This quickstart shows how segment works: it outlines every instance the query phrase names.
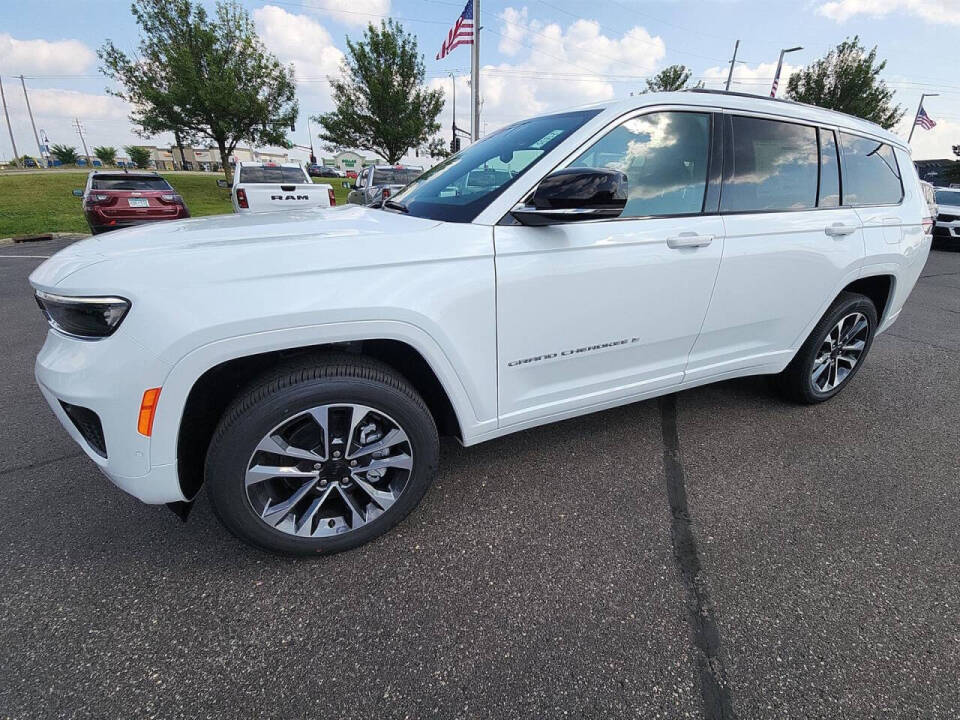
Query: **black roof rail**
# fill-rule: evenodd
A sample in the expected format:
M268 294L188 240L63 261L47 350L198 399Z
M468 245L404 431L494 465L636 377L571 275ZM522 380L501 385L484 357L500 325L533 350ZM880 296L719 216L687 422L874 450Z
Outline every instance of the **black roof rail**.
M803 105L811 107L817 107L784 98L773 98L768 96L736 91L702 88L687 88L682 91L687 92L724 95L764 100L789 104L794 105ZM825 108L817 108L823 110Z

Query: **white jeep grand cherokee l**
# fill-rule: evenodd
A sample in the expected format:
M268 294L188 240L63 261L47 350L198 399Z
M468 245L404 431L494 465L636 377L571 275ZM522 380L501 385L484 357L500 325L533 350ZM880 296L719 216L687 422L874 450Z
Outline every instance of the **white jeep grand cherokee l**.
M438 433L452 434L465 446L545 423L745 374L776 374L786 395L803 403L821 402L839 393L863 365L875 336L894 323L928 256L932 223L907 146L899 138L866 121L804 105L727 93L662 93L526 120L500 130L433 168L377 210L358 206L188 220L124 230L77 243L45 262L30 277L51 327L35 368L41 391L66 429L115 484L147 503L167 503L183 515L203 483L223 524L239 537L261 548L289 554L326 553L354 547L388 531L416 506L438 470Z

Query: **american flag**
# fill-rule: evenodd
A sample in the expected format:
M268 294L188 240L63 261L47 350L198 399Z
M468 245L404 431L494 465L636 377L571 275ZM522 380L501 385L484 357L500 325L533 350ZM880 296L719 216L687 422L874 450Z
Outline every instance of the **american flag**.
M473 0L467 0L464 10L458 18L455 24L450 30L446 39L436 57L437 60L442 59L458 46L463 45L473 45Z
M927 114L925 110L921 107L918 113L915 121L915 125L919 125L926 130L930 130L936 126L936 122Z

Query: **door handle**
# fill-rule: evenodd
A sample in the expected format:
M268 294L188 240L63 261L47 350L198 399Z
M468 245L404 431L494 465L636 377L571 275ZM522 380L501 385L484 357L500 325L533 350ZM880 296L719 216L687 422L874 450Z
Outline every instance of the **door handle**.
M852 225L845 225L841 223L835 223L825 227L824 231L827 236L834 237L842 237L854 233L857 229L857 227Z
M666 243L668 247L674 249L703 247L710 245L714 239L714 235L702 235L692 232L685 232L676 236L666 237Z

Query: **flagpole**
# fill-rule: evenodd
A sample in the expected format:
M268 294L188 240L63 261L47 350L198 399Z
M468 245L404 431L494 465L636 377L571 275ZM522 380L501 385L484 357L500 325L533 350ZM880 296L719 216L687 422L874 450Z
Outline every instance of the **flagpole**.
M473 0L473 38L471 68L472 110L471 115L471 138L474 143L480 138L480 77L480 60L479 62L481 18L480 10L481 0Z
M908 144L910 144L919 116L921 110L922 110L924 98L933 96L937 96L940 94L932 93L926 93L921 95L917 110L915 114L915 118L910 131L908 138Z

